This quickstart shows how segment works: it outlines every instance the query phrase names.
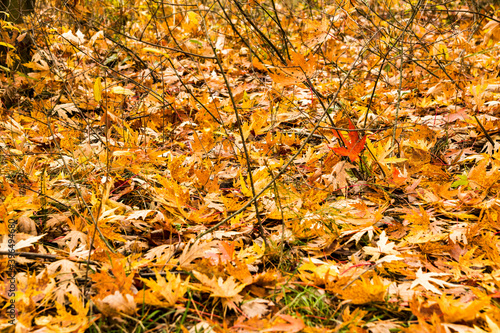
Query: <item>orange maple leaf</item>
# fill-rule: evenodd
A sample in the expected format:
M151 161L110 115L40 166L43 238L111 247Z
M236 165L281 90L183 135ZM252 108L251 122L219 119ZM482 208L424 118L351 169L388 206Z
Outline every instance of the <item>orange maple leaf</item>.
M290 53L291 60L287 62L286 66L275 67L270 65L266 66L273 81L286 86L294 84L299 84L304 81L313 75L317 64L317 56L313 56L306 60L306 57L302 54L295 52Z
M333 151L342 156L347 156L353 162L357 161L361 152L364 148L366 140L366 135L359 139L359 134L355 131L349 131L348 135L350 140L345 140L341 135L337 129L332 133L341 141L345 143L345 147L332 148ZM350 119L349 120L349 129L354 130L355 128Z
M304 329L306 326L301 318L296 318L290 315L280 314L274 322L272 327L265 329L261 330L261 332L273 332L277 331L294 332L298 332Z

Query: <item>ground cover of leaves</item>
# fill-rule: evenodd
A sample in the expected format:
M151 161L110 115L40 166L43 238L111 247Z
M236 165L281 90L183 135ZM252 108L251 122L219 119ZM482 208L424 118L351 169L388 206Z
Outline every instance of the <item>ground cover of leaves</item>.
M1 72L0 138L1 330L14 332L182 332L500 332L500 197L500 43L499 6L494 2L478 3L417 1L361 2L268 1L158 2L137 0L126 2L44 2L22 25L1 24L5 47ZM19 68L15 56L25 29L32 29L33 59ZM9 220L18 224L15 236L15 297L10 297ZM17 311L16 325L10 324L7 311L12 299Z

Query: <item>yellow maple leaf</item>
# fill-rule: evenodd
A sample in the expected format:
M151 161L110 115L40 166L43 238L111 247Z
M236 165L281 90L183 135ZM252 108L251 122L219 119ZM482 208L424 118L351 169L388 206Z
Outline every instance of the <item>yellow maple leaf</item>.
M272 178L269 172L266 168L262 167L252 172L252 176L254 188L256 192L259 192L266 187L266 186ZM249 176L245 178L241 173L240 175L240 183L242 195L243 194L248 197L252 197L253 195L250 185L246 185L251 184Z
M123 295L118 291L115 291L115 293L111 295L106 296L101 300L94 300L94 303L102 314L109 316L119 316L120 314L124 314L133 315L136 311L136 303L133 296L129 294Z
M387 237L384 230L380 236L379 241L376 243L377 247L366 246L362 249L367 255L371 255L373 257L369 260L375 261L378 260L381 254L392 255L396 255L401 254L395 248L396 244L393 242L388 242L388 235Z
M192 11L188 11L186 16L185 23L183 21L182 26L185 32L194 32L199 28L200 24L201 23L199 23L202 18L196 12Z
M339 270L337 265L330 263L323 262L316 259L313 263L313 259L309 259L309 261L299 267L299 277L305 282L312 283L316 285L323 285L327 284L331 282L337 278L339 274Z
M226 269L230 275L237 279L239 281L245 284L250 284L253 282L253 278L249 270L247 265L241 261L235 258L234 262L234 266L230 263L226 264Z
M392 144L391 140L386 140L385 143L381 142L381 141L374 144L367 138L366 143L367 148L368 148L375 158L377 162L378 166L382 168L385 174L390 174L388 164L395 163L399 163L408 160L405 158L389 157L394 149L397 148Z
M384 298L387 291L388 285L384 284L382 280L379 276L375 275L371 280L363 277L359 280L355 282L345 290L337 290L337 291L343 299L348 299L354 304L364 304L374 302L380 302L384 301Z
M489 305L490 301L490 297L482 297L476 300L470 301L466 303L454 298L453 296L447 296L443 294L438 301L439 306L443 314L444 321L449 322L472 321L479 315L481 310Z
M49 332L68 333L85 332L90 325L89 317L87 316L89 309L89 305L84 306L82 301L70 294L66 295L69 299L72 310L68 311L64 305L56 301L57 316L48 315L35 318L35 323L46 328Z
M140 291L135 297L136 303L143 302L147 304L165 307L170 307L183 300L183 296L187 292L189 285L189 277L186 281L182 281L180 275L173 274L167 271L166 272L165 277L156 272L156 280L145 279L141 279L149 289Z
M285 86L294 84L298 84L306 80L312 76L315 70L317 63L317 57L312 56L308 61L303 55L299 53L294 52L290 54L291 60L287 62L286 66L278 67L268 68L269 74L274 81Z
M184 269L189 269L190 265L195 259L199 258L204 257L205 253L211 248L216 246L217 242L214 241L210 242L202 242L199 240L195 242L190 246L186 246L183 251L179 258L179 266Z

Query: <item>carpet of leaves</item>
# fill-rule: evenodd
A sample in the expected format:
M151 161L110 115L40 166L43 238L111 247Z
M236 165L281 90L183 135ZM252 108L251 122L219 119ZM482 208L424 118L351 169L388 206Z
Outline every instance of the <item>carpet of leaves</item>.
M248 1L166 3L138 0L126 2L46 2L16 30L4 21L1 28L17 39L28 27L33 37L33 59L16 72L15 39L0 72L1 103L0 108L0 329L13 332L153 331L214 332L500 332L500 77L500 12L493 2L469 7L458 1L442 3L419 1L362 2ZM9 220L16 222L15 259L9 257ZM9 266L15 260L17 293L9 298ZM17 312L16 325L9 323L7 309L13 299Z

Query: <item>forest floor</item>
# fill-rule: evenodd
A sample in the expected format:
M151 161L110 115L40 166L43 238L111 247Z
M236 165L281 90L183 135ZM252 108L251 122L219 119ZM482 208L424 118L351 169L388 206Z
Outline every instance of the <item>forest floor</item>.
M488 3L469 7L460 2L390 1L254 1L155 2L151 0L66 2L48 0L20 25L1 22L4 52L0 69L0 330L14 332L399 332L500 332L500 7ZM21 66L15 55L30 45L32 58ZM33 43L22 43L28 30Z

